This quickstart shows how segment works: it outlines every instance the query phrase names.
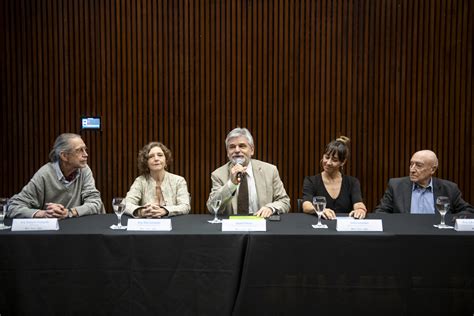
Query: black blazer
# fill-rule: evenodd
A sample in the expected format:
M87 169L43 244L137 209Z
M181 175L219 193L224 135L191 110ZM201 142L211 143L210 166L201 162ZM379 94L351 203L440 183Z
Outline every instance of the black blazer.
M398 213L410 213L413 183L409 177L404 177L400 178L393 178L389 180L387 188L381 200L379 205L375 208L375 212ZM468 203L462 199L462 195L457 185L450 181L433 177L433 189L434 203L438 196L447 196L450 200L450 213L466 212L470 212L474 213L474 208Z

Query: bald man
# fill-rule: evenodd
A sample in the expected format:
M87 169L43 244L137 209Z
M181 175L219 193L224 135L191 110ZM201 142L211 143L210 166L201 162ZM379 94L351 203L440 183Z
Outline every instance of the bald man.
M438 167L438 160L435 153L429 150L424 150L414 153L410 161L409 177L395 178L389 180L388 187L381 200L379 205L375 208L375 212L400 213L425 214L435 214L435 201L438 196L447 196L450 200L450 210L452 213L467 212L474 212L474 208L462 199L462 195L458 187L455 183L437 178L433 176Z

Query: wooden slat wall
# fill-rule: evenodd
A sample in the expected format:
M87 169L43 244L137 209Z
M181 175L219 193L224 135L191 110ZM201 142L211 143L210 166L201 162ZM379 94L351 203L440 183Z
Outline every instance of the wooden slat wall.
M59 133L69 131L82 133L90 149L90 164L95 174L97 185L108 208L113 195L125 195L136 175L136 154L148 141L161 140L173 151L175 162L170 171L186 177L192 196L193 213L203 213L210 188L210 172L226 161L224 137L236 125L249 127L256 140L256 158L276 164L293 203L300 196L304 176L319 173L319 162L326 143L342 134L352 138L352 154L345 173L359 177L368 208L373 209L382 195L389 178L406 175L411 154L418 149L432 148L440 158L439 176L457 182L468 201L474 202L473 131L473 81L474 3L470 0L352 0L302 1L120 0L4 0L0 2L1 128L2 168L0 195L10 196L19 191L39 167L45 163L54 139ZM99 115L104 119L102 132L81 132L80 115Z

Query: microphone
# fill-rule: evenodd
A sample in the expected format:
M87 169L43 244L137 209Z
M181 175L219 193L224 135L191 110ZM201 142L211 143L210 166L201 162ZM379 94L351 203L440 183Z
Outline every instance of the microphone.
M243 157L238 157L233 160L234 162L234 164L238 164L243 165L243 164L245 160ZM241 180L242 172L238 172L236 176L239 181Z

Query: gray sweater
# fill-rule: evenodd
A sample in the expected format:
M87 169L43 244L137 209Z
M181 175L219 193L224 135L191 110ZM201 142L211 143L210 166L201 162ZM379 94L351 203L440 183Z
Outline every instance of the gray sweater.
M76 179L67 187L59 181L52 162L49 162L41 167L35 174L28 184L23 187L22 191L11 198L8 210L8 217L22 217L31 218L36 211L46 209L45 203L55 203L62 204L66 209L76 208L77 212L79 216L101 213L102 207L102 203L100 193L96 188L92 172L89 166L80 169Z

